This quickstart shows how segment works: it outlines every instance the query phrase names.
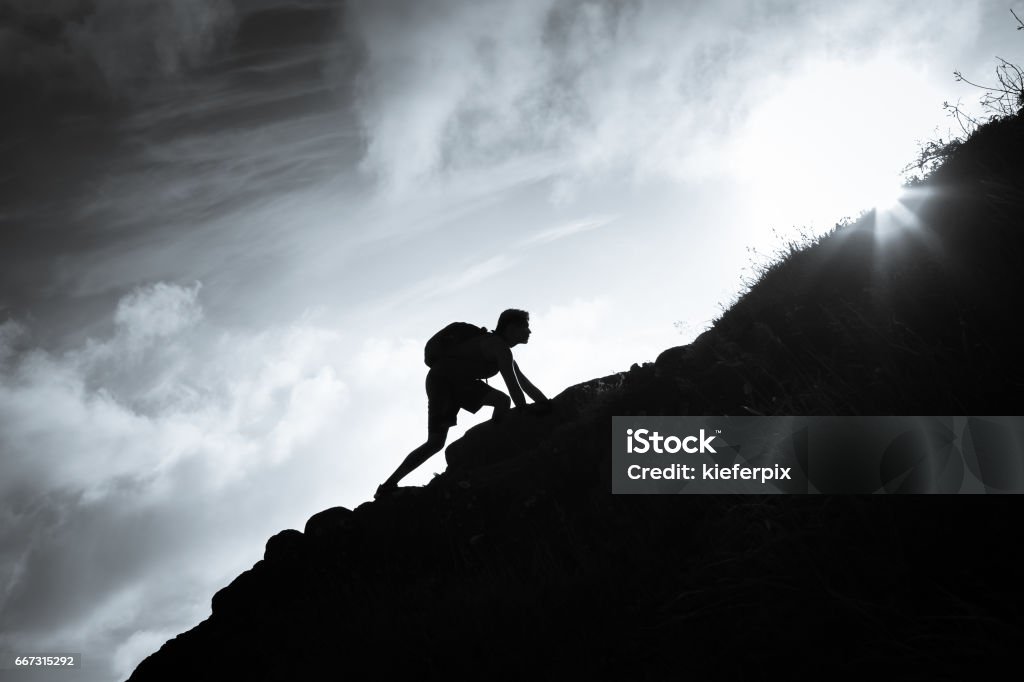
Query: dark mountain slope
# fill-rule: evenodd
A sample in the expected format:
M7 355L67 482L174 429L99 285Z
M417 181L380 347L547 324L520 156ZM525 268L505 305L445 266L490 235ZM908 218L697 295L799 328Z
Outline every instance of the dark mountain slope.
M340 679L363 674L555 679L586 674L640 679L680 675L727 677L806 674L961 679L1009 661L1024 636L1018 550L1024 540L1018 496L809 496L805 497L619 496L610 495L611 416L635 414L1022 414L1024 377L1016 324L1024 242L1024 120L1017 116L984 126L919 187L918 226L887 237L881 216L870 214L772 265L755 285L693 344L667 350L653 362L569 388L556 398L551 415L515 412L501 423L480 425L447 449L449 469L429 484L353 510L334 508L311 517L303 532L288 529L269 539L265 558L215 595L211 618L170 641L138 667L131 680Z

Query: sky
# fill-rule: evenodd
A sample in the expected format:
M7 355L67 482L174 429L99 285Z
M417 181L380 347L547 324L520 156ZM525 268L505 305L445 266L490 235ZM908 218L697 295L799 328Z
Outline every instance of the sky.
M0 0L0 127L0 646L0 652L59 651L84 654L83 681L123 679L163 642L209 617L211 595L261 558L267 538L327 507L360 505L426 435L423 342L454 319L492 327L502 309L530 310L533 337L514 353L525 374L550 397L577 383L651 361L664 349L690 342L740 294L753 269L794 234L821 234L838 220L891 200L922 142L961 132L941 106L947 100L975 112L980 92L952 78L954 69L975 81L993 82L997 56L1021 63L1022 42L1007 3L991 0L813 2L809 0L660 1L126 0ZM445 467L438 454L402 483L422 486ZM449 443L488 415L462 413Z

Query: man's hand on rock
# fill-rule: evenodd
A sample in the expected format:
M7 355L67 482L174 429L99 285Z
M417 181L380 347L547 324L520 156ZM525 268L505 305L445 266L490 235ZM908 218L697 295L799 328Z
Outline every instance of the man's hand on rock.
M550 414L553 409L549 399L544 399L544 400L536 402L528 406L528 410L533 414L542 415Z

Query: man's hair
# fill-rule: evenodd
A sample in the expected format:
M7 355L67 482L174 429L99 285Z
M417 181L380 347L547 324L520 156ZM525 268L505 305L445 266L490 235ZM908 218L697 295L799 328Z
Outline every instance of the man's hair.
M506 309L500 315L494 332L500 335L507 326L517 324L529 324L529 313L523 310L515 309Z

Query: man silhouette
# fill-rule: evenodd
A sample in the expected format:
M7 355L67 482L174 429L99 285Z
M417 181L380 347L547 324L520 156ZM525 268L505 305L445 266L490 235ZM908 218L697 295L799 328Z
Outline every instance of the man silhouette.
M475 414L485 404L493 407L492 419L499 420L507 413L513 401L517 407L524 407L526 403L524 392L537 403L546 404L548 398L527 379L513 359L511 349L515 345L528 343L531 332L529 325L529 314L524 310L508 309L501 313L494 331L470 339L460 344L446 357L433 365L427 374L425 384L428 401L428 440L409 453L392 475L376 489L375 499L395 490L399 481L444 447L449 427L456 425L458 411L463 408ZM508 389L509 396L481 381L500 372Z

